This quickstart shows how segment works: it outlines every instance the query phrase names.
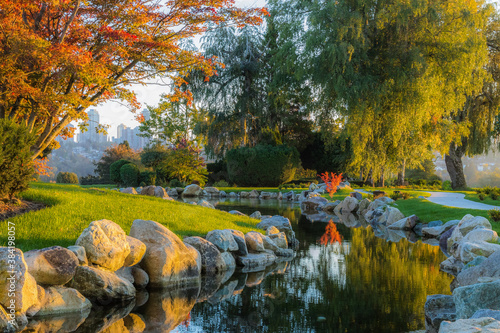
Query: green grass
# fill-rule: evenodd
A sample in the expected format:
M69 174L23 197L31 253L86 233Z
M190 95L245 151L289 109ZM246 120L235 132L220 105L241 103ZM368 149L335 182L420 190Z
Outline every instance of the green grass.
M254 219L233 215L220 211L184 203L168 201L154 197L125 194L108 190L85 188L75 185L69 185L42 183L33 183L28 191L22 194L22 199L43 203L50 206L39 211L31 212L8 219L16 225L16 246L24 250L37 249L55 245L66 246L73 245L80 234L92 221L103 219L111 220L120 225L128 235L133 221L137 219L153 220L162 224L181 237L197 235L202 237L208 232L215 229L237 229L245 232L256 230L255 226L259 221ZM0 245L5 246L7 242L7 221L0 221Z
M499 206L500 209L500 200L494 200L488 195L487 194L484 200L480 200L477 193L472 191L462 191L459 193L463 193L466 194L465 199L490 205Z

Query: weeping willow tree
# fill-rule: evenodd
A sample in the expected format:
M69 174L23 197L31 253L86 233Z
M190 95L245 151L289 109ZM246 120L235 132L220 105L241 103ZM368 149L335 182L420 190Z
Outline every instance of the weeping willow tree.
M311 55L308 69L312 74L313 81L322 89L320 97L332 104L337 117L344 117L353 148L352 168L370 170L373 177L378 178L388 171L398 171L405 167L416 167L430 152L430 148L446 151L450 144L468 133L468 124L454 121L452 116L466 104L466 98L481 90L487 78L485 67L488 56L485 34L485 28L492 9L479 1L427 1L419 0L410 2L381 0L344 0L334 1L321 0L307 3L309 9L306 52Z
M463 155L472 156L487 153L498 140L496 140L500 135L500 125L498 116L500 103L500 91L498 87L500 80L500 21L497 13L489 22L486 31L487 44L489 53L489 60L486 68L490 76L491 80L485 80L482 87L468 96L465 104L463 108L453 114L451 120L460 124L464 124L468 126L468 131L459 138L451 142L448 152L445 156L445 161L451 180L453 189L461 189L467 187L462 160Z

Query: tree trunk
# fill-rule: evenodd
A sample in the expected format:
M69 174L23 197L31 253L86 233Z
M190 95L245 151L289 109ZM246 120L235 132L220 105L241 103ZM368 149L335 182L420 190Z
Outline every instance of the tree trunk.
M449 153L445 155L445 161L448 173L451 179L451 185L453 190L464 189L467 187L462 160L462 158L465 152L465 142L463 142L462 146L457 146L453 141L450 146Z
M401 186L404 186L405 184L405 173L406 163L406 159L403 159L402 166L401 165L401 170L398 174L397 184Z

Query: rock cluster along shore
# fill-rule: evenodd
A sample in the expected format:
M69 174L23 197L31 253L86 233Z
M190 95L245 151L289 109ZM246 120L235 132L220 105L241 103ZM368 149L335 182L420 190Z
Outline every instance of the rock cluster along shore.
M484 217L467 214L460 220L452 220L445 223L434 221L424 225L418 223L418 217L414 215L406 217L394 206L389 206L395 202L386 196L371 201L367 199L358 200L355 193L341 201L332 202L320 197L311 197L301 202L302 213L311 216L325 214L320 220L324 221L335 215L349 227L371 224L376 236L393 241L398 241L406 236L411 241L417 240L409 234L413 231L422 237L422 241L432 245L438 245L448 257L440 266L440 270L456 276L450 287L452 295L429 295L425 305L426 333L481 332L500 332L500 247L498 234L492 230L490 222Z
M203 197L215 199L222 198L267 199L285 200L292 201L301 201L309 197L318 196L326 192L326 184L316 184L312 183L308 191L303 191L300 193L296 193L293 190L286 193L278 192L270 192L253 190L249 191L233 192L227 193L214 187L208 187L202 188L198 185L194 184L189 185L184 188L180 187L172 188L164 188L160 186L149 186L136 188L132 187L118 189L114 189L127 194L135 194L160 197L168 201L178 197L189 198L196 198ZM343 182L338 185L337 189L351 189L349 182ZM197 204L213 208L208 202L200 199Z
M93 221L81 234L74 245L67 248L57 246L24 252L16 248L0 247L0 332L15 332L25 328L30 317L30 323L46 316L88 312L92 306L108 306L112 304L133 301L144 288L165 289L191 288L212 280L217 276L227 279L232 276L237 266L244 272L262 271L271 264L293 258L294 252L288 246L296 239L289 220L278 215L261 220L257 227L266 231L266 235L256 232L243 233L236 230L213 230L204 237L188 237L183 240L164 226L154 221L134 220L128 236L118 224L108 220Z

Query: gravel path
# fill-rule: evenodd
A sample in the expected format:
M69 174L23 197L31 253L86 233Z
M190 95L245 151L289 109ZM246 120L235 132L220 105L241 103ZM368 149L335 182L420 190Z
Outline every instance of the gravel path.
M472 201L465 199L465 194L460 193L448 192L438 192L424 191L431 194L431 196L424 199L434 203L450 207L470 209L486 210L495 209L500 209L500 206L495 206ZM367 191L363 190L355 190L363 193L372 193Z

